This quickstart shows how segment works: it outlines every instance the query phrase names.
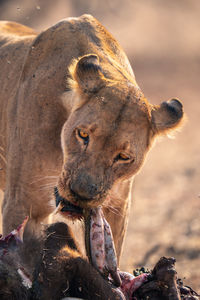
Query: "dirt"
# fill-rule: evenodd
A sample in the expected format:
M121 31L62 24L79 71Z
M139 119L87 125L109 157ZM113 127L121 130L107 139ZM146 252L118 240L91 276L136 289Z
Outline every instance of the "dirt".
M129 271L138 266L145 265L151 269L161 256L173 256L177 259L176 268L180 277L196 291L200 293L200 191L199 184L200 172L199 167L200 163L199 112L200 44L200 0L171 0L167 1L149 0L123 1L123 7L121 1L102 0L100 6L98 1L62 0L57 0L56 4L50 0L21 1L8 0L0 2L0 19L14 20L41 30L53 24L63 17L77 16L83 13L91 13L101 21L118 40L127 53L136 75L137 81L149 101L156 104L173 97L177 97L182 100L188 120L182 130L176 135L175 139L162 138L151 151L141 172L136 178L133 191L134 199L132 206L128 231L121 262L121 269Z

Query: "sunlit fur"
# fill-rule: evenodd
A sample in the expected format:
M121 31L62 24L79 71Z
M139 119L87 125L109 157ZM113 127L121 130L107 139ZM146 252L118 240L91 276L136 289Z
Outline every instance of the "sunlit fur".
M78 18L70 18L61 21L39 34L22 25L10 22L0 22L0 81L2 86L0 96L0 161L3 168L0 172L0 188L5 191L3 207L3 230L5 234L11 231L29 214L30 218L25 235L29 232L40 234L42 225L53 210L51 199L53 195L53 185L56 185L61 196L84 207L103 205L106 218L112 227L118 258L121 252L131 199L131 188L134 176L141 168L154 139L161 134L170 132L180 124L183 116L182 105L176 100L156 106L150 104L144 96L137 83L128 59L119 44L111 35L96 19L89 15L84 15ZM77 129L85 129L89 136L89 141L86 145L77 135ZM118 159L120 153L125 153L131 159L126 161Z

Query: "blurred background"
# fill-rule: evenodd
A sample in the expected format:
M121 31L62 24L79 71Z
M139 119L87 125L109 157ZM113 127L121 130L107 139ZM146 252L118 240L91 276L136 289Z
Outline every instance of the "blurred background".
M16 21L32 27L39 31L45 29L63 18L89 13L96 17L113 35L119 42L124 49L130 61L136 76L137 82L150 102L156 104L176 96L182 100L188 119L181 132L176 134L176 139L162 138L151 151L142 170L135 180L134 191L134 200L131 211L129 225L120 268L131 272L134 268L144 265L151 268L161 256L174 256L177 261L176 265L179 276L183 279L185 284L190 285L200 293L200 189L199 185L200 177L200 107L199 103L200 75L200 0L105 0L34 0L30 1L22 0L0 0L0 19Z

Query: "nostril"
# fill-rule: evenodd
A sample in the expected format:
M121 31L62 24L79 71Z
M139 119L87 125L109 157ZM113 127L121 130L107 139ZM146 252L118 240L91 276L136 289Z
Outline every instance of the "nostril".
M97 192L98 188L96 184L91 184L90 189L90 191L92 194Z

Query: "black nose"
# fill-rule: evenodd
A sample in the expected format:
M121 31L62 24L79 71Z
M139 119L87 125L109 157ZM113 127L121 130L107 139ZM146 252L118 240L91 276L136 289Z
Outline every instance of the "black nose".
M94 180L90 175L83 173L81 173L72 181L70 186L71 188L71 190L79 199L84 200L91 200L95 198L101 191L100 187L99 187L98 183L94 182Z

